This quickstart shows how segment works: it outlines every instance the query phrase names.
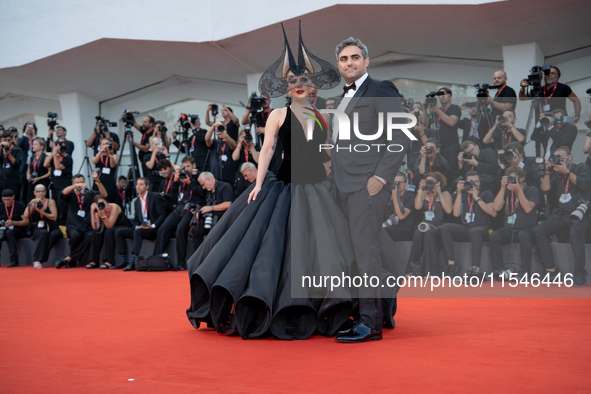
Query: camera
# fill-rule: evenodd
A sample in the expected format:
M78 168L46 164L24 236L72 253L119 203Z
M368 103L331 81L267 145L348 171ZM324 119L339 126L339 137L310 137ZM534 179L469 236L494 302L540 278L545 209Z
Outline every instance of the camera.
M36 208L41 209L43 209L44 205L42 201L39 201L38 203L37 201Z
M151 223L150 220L143 220L141 224L142 227L151 227Z
M134 114L139 114L139 111L127 111L125 109L122 117L121 120L125 123L126 127L131 127L135 122Z
M244 141L249 144L253 142L253 138L251 134L248 131L244 136Z
M465 104L466 108L468 108L477 107L478 103L476 102L468 102Z
M489 97L489 93L488 90L491 89L496 89L497 87L493 85L490 85L485 83L483 84L478 84L472 85L477 89L476 93L476 97L479 98L484 98Z
M190 173L185 170L181 170L179 173L179 180L187 179L190 178Z
M553 165L558 165L564 160L560 157L555 155L551 155L548 160L549 163Z
M164 121L159 121L156 123L160 125L160 128L159 128L162 134L166 133L168 129L167 128Z
M59 147L59 150L61 153L65 153L67 151L66 142L64 141L58 141L57 143Z
M256 96L256 92L253 92L249 100L250 102L250 109L251 113L258 112L262 112L263 110L263 105L266 100L266 98L264 97L260 97Z
M95 116L96 122L97 120L97 125L99 128L99 133L101 134L109 131L108 127L115 127L117 126L117 122L111 122L107 119L105 119L100 116ZM133 119L133 114L132 117Z
M474 181L466 180L468 181L464 181L464 191L468 191L473 188L475 187L475 185Z
M225 131L226 129L227 128L223 125L219 125L217 128L217 132L220 133Z
M425 105L428 106L436 106L437 104L437 100L436 96L440 96L445 94L444 92L440 91L435 92L434 90L426 95Z
M113 146L111 142L109 142L105 145L107 145L107 149L110 151L113 151Z
M570 222L574 224L578 223L582 220L586 213L588 209L589 203L589 201L583 200L579 200L579 204L575 210L571 213L569 218Z
M90 189L88 188L84 188L82 189L78 192L82 195L88 194L90 193Z
M426 232L429 230L435 230L436 228L436 227L426 222L421 222L418 226L418 230L421 232Z
M98 209L102 211L103 209L104 211L106 207L106 203L101 201L102 202L98 202L97 205Z
M553 114L551 112L549 113L547 112L542 114L544 115L539 121L542 126L546 127L550 125L550 124L554 122Z
M47 124L51 130L52 129L57 125L57 120L55 119L59 116L58 115L57 113L48 112L46 116L50 119L47 120Z
M11 148L8 146L2 146L3 151L5 152L9 152Z
M530 73L527 78L528 84L530 86L532 86L531 95L533 97L543 97L542 90L542 83L544 80L544 75L549 75L551 67L550 65L539 66L535 65L530 69Z
M503 123L506 122L506 118L502 115L499 115L498 117L498 121L499 123Z
M213 221L213 215L211 212L207 212L203 214L204 220L204 228L206 231L210 231L214 224Z
M387 220L383 222L382 227L385 228L390 227L394 227L398 225L400 221L399 217L396 215L391 215Z
M181 114L178 121L181 126L184 130L186 132L193 127L193 122L194 124L195 120L199 118L198 115L193 115L182 113ZM163 121L162 124L161 130L164 125ZM164 132L167 130L164 126L165 131L162 132Z
M219 113L218 110L218 105L216 104L211 104L211 112L214 117Z
M4 239L6 229L5 225L6 221L4 220L0 220L0 241Z
M518 182L517 176L515 175L511 175L507 176L507 183L510 184L517 184Z
M201 207L196 203L189 202L184 205L184 210L185 212L189 212L193 210L198 211Z
M430 154L430 153L434 153L435 150L433 146L425 146L425 153Z
M499 156L501 161L508 162L517 158L517 154L513 151L507 151L499 150Z
M462 158L466 160L470 160L470 159L474 158L474 154L471 152L463 152L462 154Z
M30 174L30 180L29 178L28 183L32 183L34 178L37 178L38 177L38 173L36 172L34 172Z
M556 117L555 121L557 125L561 125L565 123L569 123L572 121L572 117L568 116L561 116L557 118Z
M429 191L433 189L435 187L436 181L432 179L427 179L426 182L425 186L425 190Z

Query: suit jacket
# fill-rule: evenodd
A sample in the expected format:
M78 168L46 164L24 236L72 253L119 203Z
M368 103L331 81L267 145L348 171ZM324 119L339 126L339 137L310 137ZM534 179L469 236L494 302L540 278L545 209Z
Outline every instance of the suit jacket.
M577 135L578 130L577 130L576 126L568 124L569 125L564 124L559 130L555 127L549 130L547 130L543 127L535 129L531 136L531 140L541 143L544 149L544 157L547 147L549 138L552 137L553 143L550 149L552 154L558 147L566 146L571 150Z
M147 219L158 228L162 224L166 218L167 213L166 212L165 204L161 196L157 193L148 191L147 196ZM134 202L134 208L135 212L134 221L135 226L140 226L143 221L143 217L141 207L141 203L138 195Z
M404 112L401 102L401 97L395 85L389 81L375 80L368 76L364 82L358 87L355 94L350 100L345 111L351 122L351 140L338 140L337 144L340 148L332 150L332 169L333 179L338 189L343 192L354 192L365 188L370 177L376 175L387 181L390 186L403 161L411 141L399 128L393 131L392 140L387 140L387 126L386 113L391 112ZM354 133L354 122L353 113L357 113L359 117L358 125L361 134L370 135L375 134L378 129L378 116L381 112L384 122L381 136L375 140L361 140ZM373 148L367 152L355 152L353 146L358 144L368 145ZM401 152L388 152L387 145L398 144L404 148ZM378 151L372 144L383 144ZM352 145L350 152L341 147ZM395 123L406 122L406 117L401 121Z

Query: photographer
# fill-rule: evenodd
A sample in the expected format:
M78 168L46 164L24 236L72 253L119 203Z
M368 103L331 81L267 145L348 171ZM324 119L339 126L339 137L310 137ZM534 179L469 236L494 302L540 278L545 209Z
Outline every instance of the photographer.
M515 128L516 117L513 110L505 110L502 115L500 115L495 118L495 122L491 129L489 130L483 139L483 143L487 145L494 144L494 149L499 150L509 143L516 141L521 143L525 143L526 137L526 130Z
M1 136L0 148L0 190L9 189L16 191L20 191L21 187L20 182L20 167L24 159L24 155L22 150L14 145L11 131L4 131Z
M223 104L219 104L221 107L221 113L223 120L219 123L223 124L231 140L235 141L237 140L240 123L238 119L234 114L232 109L229 107L227 107ZM218 113L218 105L215 104L209 104L207 109L205 122L207 126L213 126ZM209 115L210 111L213 114L214 121L210 121Z
M257 172L257 168L254 164L249 162L244 162L240 167L240 172L241 176L240 180L237 180L235 191L236 198L238 198L242 193L248 189L252 183L256 181Z
M327 98L325 102L325 109L335 109L336 107L336 98L332 97L328 98Z
M91 219L90 208L93 202L93 198L98 193L89 189L82 174L75 174L72 178L72 184L62 190L60 196L68 205L68 210L66 228L66 232L69 239L70 255L58 260L54 265L59 269L65 266L75 265L77 261L82 261L88 248L93 231L91 225ZM97 183L98 191L106 199L107 193L102 183ZM95 182L98 181L98 176L95 176Z
M493 206L494 195L489 191L480 192L480 178L478 172L471 171L466 174L466 180L457 181L457 190L453 207L453 216L461 219L461 224L447 223L441 227L441 236L450 274L457 274L458 267L455 260L454 242L471 242L471 266L467 273L469 277L474 276L483 277L484 273L480 267L483 243L487 241L489 237L490 222L492 217L496 217L497 213Z
M184 154L190 154L195 160L197 164L197 168L200 172L206 170L206 160L208 155L209 149L205 142L205 136L208 130L201 128L200 120L198 115L190 115L190 119L184 120L181 125L183 129L183 141L177 141L177 133L173 131L172 135L174 140L173 144ZM191 130L192 135L190 139L184 140L185 136L184 133L188 133L188 130Z
M175 234L177 255L177 269L182 270L186 269L186 259L187 237L189 230L192 217L191 209L199 208L205 204L205 192L199 183L192 176L192 172L185 169L179 170L173 176L178 185L177 193L176 208L168 216L158 231L152 255L162 255L167 249L170 238Z
M50 251L63 236L57 221L58 217L58 212L56 202L52 199L47 199L46 196L47 191L44 185L39 184L34 187L35 197L30 202L23 215L23 219L27 218L29 222L29 231L31 240L37 240L33 256L34 261L33 266L39 269L43 268L43 263L47 262Z
M561 73L557 66L545 66L540 69L544 72L545 84L541 91L541 97L544 97L543 103L543 112L549 112L558 109L564 110L564 115L567 115L566 108L566 97L573 103L575 111L575 115L572 120L572 124L576 124L580 118L581 110L581 104L579 99L569 86L557 81L560 79ZM524 78L521 82L521 88L519 94L519 98L532 97L536 97L537 91L535 95L530 91L526 91L529 84L529 78Z
M197 230L192 236L192 240L195 250L200 246L204 238L234 201L234 194L230 185L224 182L218 181L214 178L213 174L208 172L202 172L198 179L199 183L206 192L205 199L207 203L194 213L197 221Z
M66 139L67 131L65 127L61 126L55 126L55 135L57 136L57 140L58 141L54 142L53 137L54 130L51 126L48 131L47 146L47 153L52 152L53 149L56 143L64 144L65 148L65 152L71 155L75 148L74 143Z
M149 139L149 143L151 147L151 143L152 139L156 138L160 138L164 145L167 149L170 147L171 143L171 138L166 134L167 130L167 129L164 122L162 121L156 121L154 131L152 135Z
M104 139L101 140L100 149L91 161L96 167L96 172L98 176L98 181L96 181L92 188L94 191L98 191L97 183L102 183L107 193L105 197L109 199L109 201L114 202L116 198L115 169L118 163L118 159L111 141Z
M462 118L459 122L459 127L463 132L462 143L468 140L470 140L477 143L481 148L484 144L482 140L488 131L484 126L484 122L478 122L478 113L477 102L462 103L461 109L467 108L470 116L470 118Z
M428 139L425 145L421 147L419 152L420 156L416 159L414 170L419 179L427 173L438 172L447 177L449 169L449 164L445 158L440 155L440 150L438 142L436 139Z
M494 194L497 190L496 176L498 169L498 164L497 155L495 151L489 148L480 149L477 143L469 140L462 143L460 148L462 152L457 155L457 163L460 176L466 178L466 174L470 171L478 171L480 178L480 191L489 191Z
M439 260L439 251L441 248L441 233L440 228L444 223L444 212L451 215L453 206L452 198L449 192L441 190L447 185L447 179L441 174L437 172L426 174L420 182L418 191L415 198L414 207L416 211L421 211L424 220L413 233L413 241L409 258L409 264L412 269L413 276L424 276L431 273L438 273L445 269Z
M495 211L500 212L504 207L505 221L504 228L496 230L490 234L490 256L496 278L503 274L508 280L511 273L516 273L521 277L530 270L533 245L533 229L537 224L537 203L540 199L540 192L536 187L525 185L525 179L526 175L524 170L513 165L505 170L505 175L502 179L500 189L493 202ZM516 242L520 244L520 264L512 262L506 265L503 260L503 245Z
M429 113L436 115L436 129L438 133L438 139L440 144L443 148L441 154L450 163L454 161L459 149L458 125L461 114L461 110L459 106L452 104L452 91L448 88L444 87L439 90L439 100L441 104L441 109L434 105L428 107Z
M484 101L484 103L491 106L491 115L492 119L495 119L506 111L510 110L514 111L517 103L517 96L515 90L507 85L507 76L504 70L496 70L493 75L493 79L494 87L498 90L493 100L489 95Z
M145 155L143 163L144 167L147 171L144 176L150 180L150 184L154 191L158 191L162 177L159 172L158 167L159 163L165 160L169 159L168 149L164 146L162 140L157 137L152 138L150 147L151 155Z
M123 117L129 117L133 121L132 126L138 130L142 135L140 142L133 141L133 134L130 142L138 151L137 155L138 161L142 166L142 173L144 177L147 177L151 170L145 167L145 158L148 154L150 150L150 138L153 135L155 126L155 119L151 116L145 116L142 120L141 126L137 123L131 111L126 111Z
M125 213L125 209L127 204L128 197L126 195L127 179L128 178L121 174L118 178L117 183L115 199L115 204L117 204Z
M137 179L136 186L136 191L138 195L134 202L134 223L132 228L120 228L115 231L115 236L117 247L117 251L120 256L120 261L115 267L116 269L121 268L125 271L130 271L135 270L135 263L141 250L142 243L144 239L152 240L156 239L158 229L162 224L166 217L166 213L162 199L158 193L148 191L150 187L150 181L146 178L142 177ZM133 239L131 257L128 261L126 239Z
M51 174L52 196L56 201L58 208L58 225L66 225L68 206L67 202L59 197L62 191L71 184L73 162L72 158L67 152L66 144L60 143L55 143L51 153L45 159L44 166L48 169Z
M559 147L554 153L546 164L546 170L541 185L541 190L547 194L551 204L558 206L546 221L534 228L535 241L539 259L541 264L553 276L557 275L558 271L555 265L550 243L550 236L560 234L570 229L570 239L574 260L575 271L574 282L575 286L584 286L586 282L585 257L585 236L591 225L586 210L589 203L589 196L591 189L591 174L585 164L573 164L571 151L566 147ZM581 203L585 203L585 209L580 212L580 217L573 218L571 214L576 211Z
M17 240L27 237L27 227L29 223L28 218L23 217L26 208L25 204L15 200L15 193L10 189L4 189L1 194L2 202L0 205L0 249L4 240L8 243L10 254L10 262L6 267L19 267L19 262L18 255Z
M225 182L232 184L234 180L234 176L236 172L236 164L232 158L232 154L236 146L235 140L229 136L226 127L221 123L216 121L208 131L205 138L205 141L207 145L211 150L209 167L216 178Z
M258 151L251 135L248 130L245 129L240 132L237 145L232 154L232 159L235 163L237 170L234 181L234 189L245 182L240 170L242 164L247 163L258 164L258 160L260 152Z
M38 137L33 140L32 149L33 155L27 167L26 178L31 187L28 186L27 201L30 201L34 196L34 191L33 189L36 184L41 184L48 188L49 186L51 173L49 171L44 165L47 156L45 154L46 144L43 138Z
M261 97L256 97L254 93L249 99L247 107L247 111L242 119L242 125L251 125L251 118L255 128L256 134L258 138L252 142L260 148L264 140L264 133L267 120L272 110L270 107L271 99L266 95L261 95ZM253 114L251 110L251 104L257 112ZM264 101L261 102L260 98L264 98ZM252 99L256 100L254 104Z
M93 203L90 208L91 220L91 224L94 231L90 240L90 247L89 262L86 266L87 270L99 267L100 269L108 269L114 267L116 246L115 233L119 228L132 228L131 223L120 206L114 203L109 203L100 195L95 195L93 199ZM98 265L101 260L100 267Z
M497 180L499 185L506 169L511 166L516 166L521 168L525 171L526 175L525 183L530 186L540 187L540 179L542 175L539 171L538 165L536 162L535 158L525 157L523 146L520 142L511 142L505 146L502 150L499 151L499 156L500 168L497 174Z
M28 122L23 127L23 136L17 141L17 146L23 153L23 160L21 161L19 170L20 174L19 178L21 183L16 191L16 198L26 204L28 202L27 198L28 192L27 169L33 155L33 142L37 135L38 130L36 125L32 122Z
M105 139L111 142L113 146L113 151L115 152L119 149L120 145L118 134L110 132L108 126L108 122L101 117L97 116L94 130L86 141L86 147L92 147L94 152L97 153L100 151L101 141Z
M543 146L544 150L543 156L546 162L558 147L565 146L572 150L572 148L578 132L577 127L567 122L569 118L564 116L565 112L563 109L557 109L550 113L544 113L540 115L540 119L537 124L530 139L537 142Z
M382 226L394 242L403 241L411 241L418 224L417 216L414 210L415 193L411 191L407 190L408 183L406 174L399 171L394 180L394 186L391 194L391 198L386 209L386 219L383 223Z
M172 164L169 159L164 159L157 164L162 178L157 192L161 195L165 204L167 214L171 213L176 205L178 194L179 185L178 182L178 178Z

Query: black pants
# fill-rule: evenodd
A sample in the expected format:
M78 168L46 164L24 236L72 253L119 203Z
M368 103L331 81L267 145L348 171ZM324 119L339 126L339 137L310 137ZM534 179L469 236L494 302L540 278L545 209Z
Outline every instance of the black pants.
M490 234L490 241L489 245L490 249L490 255L494 271L504 269L505 265L503 261L503 250L502 246L506 244L519 242L520 247L521 265L514 261L511 262L511 265L520 265L523 270L529 272L531 264L533 241L534 234L532 229L528 228L526 229L516 230L508 228L503 228L497 230Z
M413 238L414 230L416 229L416 225L414 226L407 226L400 225L387 227L385 229L386 232L394 242L403 241L411 241Z
M347 218L355 256L357 271L356 275L362 275L381 277L382 272L381 247L379 236L388 200L391 192L384 187L377 195L370 196L365 187L359 191L348 193L338 191L337 199L339 207ZM359 290L359 318L362 323L374 330L381 330L384 318L380 287L362 286Z
M160 255L166 251L171 237L174 235L176 240L177 263L183 265L186 259L187 239L190 224L193 214L190 212L179 211L178 209L170 213L162 225L159 227L154 248L153 255Z
M143 240L146 239L151 240L155 240L157 236L157 229L127 228L120 228L115 231L115 236L118 254L120 255L127 254L126 239L133 239L132 249L131 254L136 256L140 253Z
M50 232L46 229L36 228L31 237L32 240L37 240L36 244L35 249L33 256L34 261L47 262L50 251L63 236L61 230L57 229L53 230Z
M585 269L585 236L591 225L590 219L586 215L578 224L570 224L569 215L561 215L559 216L551 216L548 220L534 228L535 242L539 260L543 267L547 269L555 268L555 264L550 242L550 236L556 234L566 231L570 228L570 241L574 260L575 274L586 276L587 272Z
M115 264L115 251L117 250L116 239L116 231L119 229L130 229L130 227L120 226L110 228L105 228L103 232L99 234L95 233L91 237L89 262L90 260L98 264L101 262L108 262L113 265Z
M413 242L409 258L409 264L412 266L413 274L421 276L425 276L428 273L435 276L445 272L446 268L443 264L439 257L439 252L441 248L441 232L440 228L432 228L424 232L419 231L418 228L414 231L413 238Z
M87 228L83 229L79 228L67 228L67 234L69 239L70 253L70 257L74 260L78 262L83 262L86 254L89 248L92 235L95 232L91 229Z
M446 223L441 228L441 237L446 258L450 261L455 261L454 241L459 242L471 242L471 251L472 261L471 266L480 267L483 243L488 240L489 236L488 230L483 227L470 227L463 225L452 223Z
M27 227L16 227L15 225L14 229L5 229L4 237L2 241L7 241L10 253L10 262L17 264L19 263L18 254L17 240L27 237ZM3 243L0 240L0 249Z

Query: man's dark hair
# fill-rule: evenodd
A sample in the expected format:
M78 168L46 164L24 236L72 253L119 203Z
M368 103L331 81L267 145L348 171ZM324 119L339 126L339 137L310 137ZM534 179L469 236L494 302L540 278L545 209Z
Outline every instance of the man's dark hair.
M148 178L144 177L139 177L137 180L137 181L142 180L145 184L147 186L151 185L150 184L150 182Z
M555 115L559 113L563 115L564 116L566 112L564 109L559 108L552 110L552 114Z
M148 117L151 124L155 124L155 119L151 116L146 116Z
M160 169L172 167L172 164L170 160L166 159L164 159L158 163L158 169Z
M187 156L183 157L183 158L181 162L183 163L186 162L190 162L191 164L195 164L195 159L191 156Z
M36 124L33 122L26 122L23 126L23 127L22 131L24 135L25 132L28 124L30 123L32 124L35 131L35 135L37 135L38 131Z
M14 193L11 189L4 189L1 194L1 197L14 197L15 194Z
M79 173L72 176L72 181L75 181L73 180L77 178L81 178L85 179L84 175Z
M465 174L466 178L470 176L478 176L479 178L479 173L476 171L469 171Z
M55 129L59 128L63 129L67 134L67 130L66 127L59 125L55 127L57 128Z
M118 181L123 180L127 181L127 177L123 175L121 175L118 177Z
M526 175L525 171L521 168L517 166L510 166L512 167L508 167L505 171L505 175L508 176L513 174L517 175L520 178L524 178L527 176Z
M453 96L453 94L451 90L452 89L450 89L446 87L443 87L439 89L439 91L443 90L444 91L448 94L449 94Z
M563 151L567 153L567 155L572 155L572 153L570 149L566 146L560 146L553 152L556 153L558 151Z
M516 141L512 141L514 142L511 142L504 147L504 150L507 151L509 150L516 151L523 156L525 155L523 146L520 142Z
M431 138L427 139L427 140L425 144L426 146L426 143L431 143L435 144L436 147L440 147L440 145L438 139L434 138Z
M516 119L516 114L514 110L512 109L507 109L503 111L503 113L507 112L511 112Z
M396 175L395 177L404 177L404 182L406 183L408 182L408 178L407 174L401 171L399 171Z
M560 69L556 66L551 66L551 68L554 68L557 72L558 78L559 80L561 76L561 72Z
M461 144L460 149L462 151L472 145L477 145L476 142L475 142L471 140L466 140Z

